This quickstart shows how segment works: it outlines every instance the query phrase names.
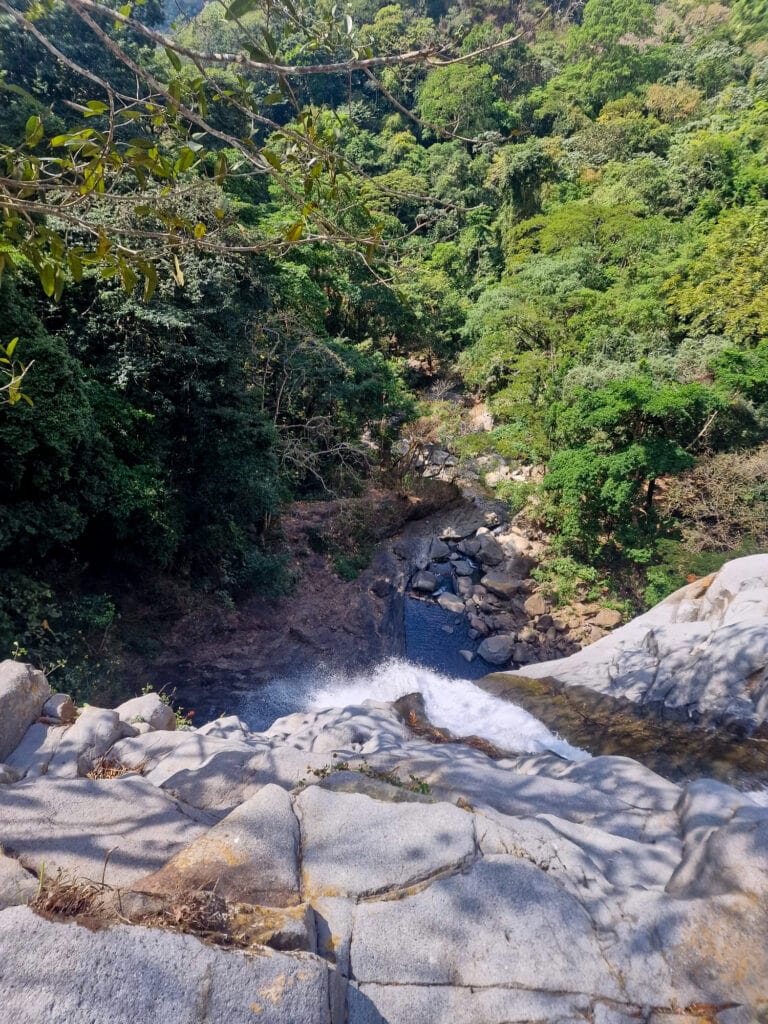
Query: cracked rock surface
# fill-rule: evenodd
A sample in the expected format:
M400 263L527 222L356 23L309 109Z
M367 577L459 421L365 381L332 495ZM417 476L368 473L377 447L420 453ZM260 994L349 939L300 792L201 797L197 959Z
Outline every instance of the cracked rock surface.
M254 1024L562 1024L579 1021L595 1024L746 1024L768 1016L768 810L756 798L709 779L678 787L628 758L601 757L573 764L549 753L496 759L462 744L435 745L413 734L391 705L367 701L357 706L289 716L257 735L236 720L186 733L150 732L118 741L111 752L136 765L145 759L147 773L97 780L79 776L74 745L71 771L26 777L0 786L0 1024ZM37 914L28 905L43 865L48 879L60 868L98 883L104 875L116 913L95 923L85 915ZM238 925L239 947L185 927L147 927L141 913L161 901L175 909L202 890Z

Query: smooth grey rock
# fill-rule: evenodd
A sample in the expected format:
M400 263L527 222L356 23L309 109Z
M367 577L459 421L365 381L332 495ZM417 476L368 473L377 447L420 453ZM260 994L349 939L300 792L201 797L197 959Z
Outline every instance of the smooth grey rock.
M44 674L29 665L8 659L0 662L0 762L5 761L21 741L28 728L40 714L44 704L51 694L51 689Z
M12 784L18 781L21 777L21 773L11 766L6 763L4 764L0 764L0 785Z
M473 566L467 561L459 559L453 563L453 568L458 577L471 577L475 570Z
M488 809L476 816L476 832L482 853L524 856L543 870L556 874L565 886L588 886L605 893L610 886L618 890L639 887L663 891L679 861L681 849L679 839L672 833L659 835L655 842L640 842L611 834L606 831L547 815L521 818L503 815Z
M429 557L431 561L439 562L447 560L451 553L449 546L444 541L436 537L432 539L429 549Z
M14 908L0 914L0 1005L3 1020L17 1024L188 1024L204 1020L208 1024L329 1024L328 967L312 954L287 954L260 948L257 955L229 952L202 943L193 937L162 930L120 925L96 931L73 923L63 924L44 920L25 908Z
M7 764L17 772L18 777L39 777L47 772L49 764L56 753L63 737L67 733L63 726L49 726L37 721L29 727L21 742L7 760Z
M0 851L0 912L12 906L24 905L34 898L37 892L39 884L37 879L22 867L17 860L4 855Z
M195 731L200 735L207 735L219 738L246 738L250 734L250 730L247 724L236 715L223 716L207 723Z
M705 898L724 893L742 893L760 899L768 896L768 807L745 806L738 809L727 823L705 832L698 841L686 841L686 854L666 889L678 898Z
M127 701L117 707L116 711L121 721L131 724L142 722L149 724L153 730L163 730L172 731L176 729L176 719L174 711L170 704L164 701L158 693L147 693Z
M135 736L119 740L109 749L108 756L120 764L132 766L143 765L145 773L150 773L162 759L175 751L189 740L189 734L185 731L156 731L148 730ZM140 728L138 723L134 728Z
M125 885L160 867L175 853L206 830L187 817L170 798L140 777L133 775L112 780L70 779L27 779L13 786L0 787L0 845L18 855L22 865L38 872L43 862L48 875L60 868L95 881L103 876L111 885Z
M606 963L590 916L575 898L561 889L547 874L525 860L503 857L488 857L466 873L435 880L426 890L397 900L361 903L356 910L352 947L352 971L360 984L416 984L520 988L556 993L578 990L609 998L621 997L620 982Z
M133 888L146 892L175 894L198 890L214 890L229 901L275 906L288 906L299 902L298 858L300 840L299 829L288 794L279 786L267 785L175 856L159 871L135 883Z
M92 768L96 760L104 755L116 741L126 736L135 735L135 731L125 722L121 721L116 711L88 706L83 709L76 722L65 731L59 743L58 748L48 765L48 773L61 778L73 778L86 775Z
M477 556L478 560L484 564L493 566L498 565L505 560L505 553L500 543L491 534L478 534L479 549Z
M523 584L522 580L513 576L504 569L494 569L489 571L482 577L481 582L482 586L493 593L504 598L508 598L519 591Z
M457 614L463 614L465 607L463 600L455 594L447 593L443 593L437 599L437 603L445 610Z
M421 570L414 575L411 583L412 589L420 592L431 593L436 589L438 580L436 574L425 570Z
M591 1001L587 995L552 995L542 992L518 990L504 987L463 988L451 986L388 985L362 984L356 993L350 992L350 1009L348 1024L452 1024L470 1024L475 1021L484 1024L528 1024L545 1021L554 1024L582 1024L588 1019Z
M525 674L534 678L551 677L569 684L589 686L595 690L645 704L658 704L679 714L700 717L713 723L737 724L749 731L758 727L768 718L768 555L757 555L728 562L717 574L684 587L641 616L571 656L525 668ZM536 594L525 603L529 615L544 614L546 606Z
M516 642L516 637L512 634L499 634L485 638L479 645L477 653L485 661L493 665L504 665L511 659Z
M402 889L448 868L467 863L473 857L475 848L472 816L448 804L387 803L360 794L332 793L318 787L311 787L298 795L294 804L301 825L302 843L302 892L306 898L341 896L358 897Z
M41 713L43 717L58 719L63 723L70 724L75 720L76 714L76 709L74 703L69 695L62 693L56 693L47 700L43 706Z

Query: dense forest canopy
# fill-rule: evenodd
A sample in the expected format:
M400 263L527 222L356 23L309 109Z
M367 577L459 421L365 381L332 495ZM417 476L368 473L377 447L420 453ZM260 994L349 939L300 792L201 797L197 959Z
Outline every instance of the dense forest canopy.
M650 601L731 554L765 545L768 468L768 9L763 3L625 0L392 3L147 3L120 7L109 19L93 0L0 1L0 155L1 371L0 442L5 470L0 481L0 652L24 646L40 660L73 655L80 638L110 628L125 589L168 577L228 600L256 587L281 585L278 511L291 499L349 492L383 466L404 421L426 415L466 457L489 453L549 468L533 511L555 538L545 572L555 588L607 577L621 596ZM494 430L478 435L455 407L418 401L429 372L456 378L493 413ZM504 484L498 492L517 509L531 494ZM249 64L201 59L199 54L246 53ZM89 18L129 60L105 45ZM342 71L304 73L329 62ZM416 52L419 59L376 60Z

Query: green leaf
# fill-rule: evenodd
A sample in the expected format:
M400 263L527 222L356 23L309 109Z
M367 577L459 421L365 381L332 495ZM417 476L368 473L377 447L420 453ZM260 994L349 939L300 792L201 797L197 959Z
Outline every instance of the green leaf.
M278 156L271 151L264 149L262 151L262 155L270 165L278 171L282 170L282 165Z
M149 302L155 292L158 282L158 277L154 265L148 263L144 269L145 281L144 285L143 298L145 302Z
M182 63L177 53L169 47L165 47L165 52L167 57L174 69L178 72L180 72L182 68Z
M44 292L48 298L53 297L56 285L53 265L49 263L43 263L39 270L39 275Z
M273 57L277 51L277 42L273 36L266 27L262 27L262 33L267 44L270 53Z
M106 113L109 108L107 104L102 101L95 100L91 100L86 103L87 112L85 112L85 116L93 116Z
M184 287L184 274L177 256L174 254L174 268L173 275L179 287Z
M83 274L83 267L82 262L78 253L70 250L67 257L70 271L75 282L78 283L82 280Z
M25 132L26 144L31 147L37 145L43 137L43 126L41 118L36 115L32 115L27 120L25 128Z
M120 274L124 289L128 294L132 294L137 282L137 277L131 266L124 260L120 260L119 265Z
M225 13L225 20L235 20L241 18L246 14L260 7L260 0L234 0Z
M6 347L5 352L8 358L12 356L15 349L19 341L18 337L16 337L10 341Z

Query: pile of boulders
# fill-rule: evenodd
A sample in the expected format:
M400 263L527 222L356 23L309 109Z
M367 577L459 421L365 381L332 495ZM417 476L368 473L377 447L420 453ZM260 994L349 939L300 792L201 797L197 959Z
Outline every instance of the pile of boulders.
M64 778L73 778L87 775L112 746L120 740L150 732L176 730L177 722L173 707L157 693L149 693L132 699L114 709L86 706L77 713L70 696L60 693L53 693L44 673L26 664L9 660L0 663L0 781L16 781L28 776L49 775Z
M467 617L473 649L462 652L468 661L477 656L494 667L521 666L567 656L579 650L583 642L592 642L621 621L621 615L611 609L582 605L580 614L569 608L562 614L553 609L530 575L543 549L543 544L530 538L518 528L509 525L485 526L487 516L479 515L448 524L439 534L428 539L413 559L415 570L410 580L411 596L434 601L449 613Z

